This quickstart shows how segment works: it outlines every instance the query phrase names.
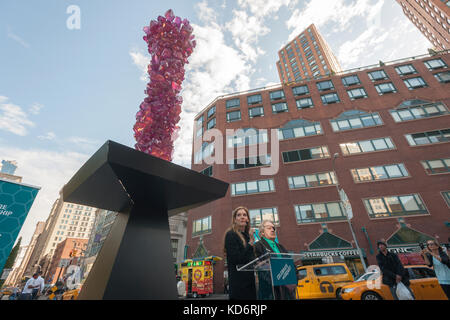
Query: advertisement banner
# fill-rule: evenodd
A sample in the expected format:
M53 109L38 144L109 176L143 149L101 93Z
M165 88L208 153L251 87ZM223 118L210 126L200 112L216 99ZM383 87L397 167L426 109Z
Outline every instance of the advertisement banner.
M0 178L0 275L2 272L3 268L26 218L40 188L31 186L24 184L6 180Z

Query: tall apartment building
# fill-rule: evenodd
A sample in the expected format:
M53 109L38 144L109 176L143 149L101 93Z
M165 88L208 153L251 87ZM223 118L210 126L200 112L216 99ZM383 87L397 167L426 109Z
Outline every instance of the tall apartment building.
M27 267L37 242L40 235L44 230L45 222L37 222L35 230L29 244L27 245L25 254L20 264L16 270L14 270L14 275L9 282L14 285L18 285L24 276L31 277L32 272L37 269L26 271Z
M276 64L281 83L288 83L335 73L341 71L339 63L327 43L316 28L314 24L312 24L291 41L278 52L279 60Z
M362 273L363 269L336 186L337 182L345 190L353 210L352 224L358 244L362 248L367 266L376 264L376 241L382 239L405 260L412 253L420 250L418 244L434 237L442 243L448 242L450 222L450 111L450 53L446 51L436 55L426 55L350 70L316 79L223 96L219 97L196 116L192 162L192 169L230 183L226 197L188 211L187 240L187 255L190 259L200 251L223 257L223 242L225 231L231 224L231 211L241 205L249 208L252 227L257 228L263 219L273 220L276 225L279 242L292 252L302 254L302 264L316 264L325 261L344 261L355 274ZM216 292L222 292L225 260L215 264L214 283ZM206 134L212 127L223 133L224 138L216 136L214 143L196 134L200 130ZM260 170L274 164L278 158L280 166L275 174L263 175ZM243 129L248 135L224 137L227 129ZM280 151L276 152L275 141L271 136L271 128L278 135ZM262 157L257 158L252 147L264 152ZM220 160L220 151L228 158Z
M421 32L433 45L438 51L449 49L450 47L450 1L446 0L396 0L402 7L404 13Z
M89 239L90 234L95 218L95 212L96 208L65 202L57 198L53 206L50 214L46 222L44 230L40 236L30 261L31 265L39 264L45 275L48 270L49 265L58 244L68 238Z

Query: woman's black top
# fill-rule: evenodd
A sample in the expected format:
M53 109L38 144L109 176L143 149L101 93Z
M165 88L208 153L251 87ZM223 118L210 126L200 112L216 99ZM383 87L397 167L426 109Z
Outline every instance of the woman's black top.
M241 266L251 261L255 258L253 246L249 244L250 236L246 233L242 233L246 242L245 246L237 233L230 229L225 236L225 246L228 269L229 291L229 296L230 300L256 300L256 292L254 272L248 271L237 271L236 266Z

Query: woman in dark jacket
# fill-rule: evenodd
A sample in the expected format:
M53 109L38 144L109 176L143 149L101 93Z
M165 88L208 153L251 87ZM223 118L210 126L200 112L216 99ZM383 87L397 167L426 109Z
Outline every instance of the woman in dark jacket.
M247 208L243 207L237 207L232 214L232 224L225 234L224 247L227 262L229 286L229 296L230 300L256 300L256 293L254 272L248 271L237 271L237 267L244 265L251 261L255 258L251 237L249 212Z
M444 292L450 301L450 261L449 257L438 243L436 240L428 240L426 246L422 251L422 256L426 264L434 269L436 276L441 287Z

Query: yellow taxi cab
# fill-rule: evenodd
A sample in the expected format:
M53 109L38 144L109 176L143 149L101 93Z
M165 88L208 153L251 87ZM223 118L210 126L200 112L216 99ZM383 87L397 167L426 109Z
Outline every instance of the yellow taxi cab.
M62 296L62 300L76 300L78 296L80 289L72 289L74 290L69 290L63 293Z
M350 271L345 263L335 263L331 264L310 265L297 267L297 277L298 281L297 285L296 294L296 299L319 299L340 298L341 288L346 285L353 283L354 279Z
M367 272L354 282L342 288L341 298L345 300L393 300L393 297L388 286L382 283L382 278L379 272ZM411 265L403 267L408 271L410 278L410 287L414 294L416 300L447 300L447 298L440 286L433 270L425 265Z

